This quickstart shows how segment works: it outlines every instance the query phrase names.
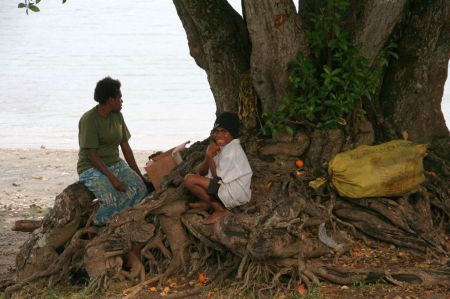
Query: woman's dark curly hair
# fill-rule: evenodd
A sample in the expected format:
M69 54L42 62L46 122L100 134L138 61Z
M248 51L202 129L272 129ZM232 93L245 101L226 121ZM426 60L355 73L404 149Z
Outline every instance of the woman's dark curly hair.
M97 83L94 94L94 100L98 102L100 104L104 104L110 97L115 98L119 95L120 91L121 84L119 80L112 79L112 78L108 76L101 80L97 82Z

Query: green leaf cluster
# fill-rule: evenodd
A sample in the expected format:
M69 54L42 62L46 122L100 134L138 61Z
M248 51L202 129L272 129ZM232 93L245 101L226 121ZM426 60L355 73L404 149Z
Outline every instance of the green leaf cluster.
M42 1L40 0L24 0L24 2L18 4L18 8L25 8L26 13L27 15L30 9L33 12L39 12L40 10L38 6L36 5L38 4ZM63 5L67 0L62 0Z
M369 100L376 90L382 67L387 65L388 60L382 57L379 64L371 69L368 58L359 55L360 47L351 43L349 34L341 29L342 16L349 5L348 0L327 0L325 5L318 13L309 15L312 30L306 32L309 39L311 53L311 57L305 57L303 53L299 52L295 60L288 63L289 81L287 88L287 95L281 101L275 113L265 113L265 126L262 133L271 132L273 136L282 131L293 132L290 124L306 122L315 124L319 128L333 128L339 124L346 125L346 118L354 112L360 115L365 113L361 106L362 101Z
M18 8L25 8L27 15L30 9L32 12L39 12L40 10L37 4L41 2L41 0L34 0L36 1L30 0L25 0L23 3L19 3L18 6Z

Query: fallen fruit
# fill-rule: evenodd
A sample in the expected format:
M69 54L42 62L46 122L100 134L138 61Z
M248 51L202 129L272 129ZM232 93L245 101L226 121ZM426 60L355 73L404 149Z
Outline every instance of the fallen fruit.
M207 278L207 277L205 273L199 273L198 280L198 282L204 284Z
M298 288L298 293L301 295L305 295L308 291L305 284L303 283L299 285Z

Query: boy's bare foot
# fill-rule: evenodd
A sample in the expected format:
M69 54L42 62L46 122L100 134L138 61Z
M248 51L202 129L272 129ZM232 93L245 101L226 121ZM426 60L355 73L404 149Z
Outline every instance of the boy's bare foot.
M211 208L211 204L204 202L201 202L197 203L188 203L188 207L193 209L206 210L206 211L210 209Z
M217 211L216 211L208 217L203 221L203 224L207 225L215 223L217 220L226 215L230 213L227 209L222 209Z

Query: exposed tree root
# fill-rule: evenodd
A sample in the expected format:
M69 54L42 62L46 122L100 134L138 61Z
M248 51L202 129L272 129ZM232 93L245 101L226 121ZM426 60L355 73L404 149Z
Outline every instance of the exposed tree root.
M152 283L154 283L160 280L161 277L158 275L154 277L153 277L142 282L134 286L123 291L122 294L126 296L122 299L130 299L135 297L142 289L143 288Z
M10 230L14 231L31 232L42 226L42 221L38 220L17 220L14 224L13 228Z
M35 274L23 280L12 286L8 287L5 291L5 297L8 298L10 297L12 293L20 289L24 286L37 280L58 274L60 275L49 282L51 286L56 283L64 276L68 274L69 269L69 265L71 265L72 256L74 256L75 252L79 250L83 250L87 242L87 241L80 238L85 234L89 233L93 234L97 233L97 229L94 227L88 227L80 230L74 235L71 241L64 251L50 267L46 270Z
M408 283L413 284L423 284L429 286L450 286L450 268L446 267L438 269L430 269L430 270L402 268L395 267L383 269L348 269L345 271L342 267L338 268L332 268L328 266L319 266L310 264L310 266L317 275L331 282L339 284L351 284L357 282L373 283L381 279L385 279L390 282L396 284Z

